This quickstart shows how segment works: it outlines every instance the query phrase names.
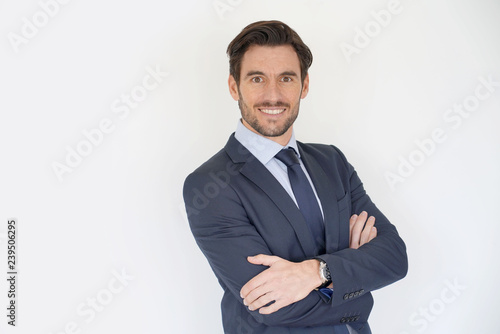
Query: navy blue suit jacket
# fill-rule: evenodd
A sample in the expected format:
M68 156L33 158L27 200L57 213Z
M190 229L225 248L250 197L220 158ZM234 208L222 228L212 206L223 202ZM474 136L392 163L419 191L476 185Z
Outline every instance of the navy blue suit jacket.
M207 259L225 293L221 305L225 333L334 333L336 325L347 323L361 333L369 331L367 320L373 305L372 291L387 285L404 277L407 272L407 258L405 245L394 227L375 205L366 193L356 172L339 149L328 145L298 143L301 158L312 180L323 208L326 237L326 254L316 254L317 243L313 239L301 213L286 191L267 169L232 134L225 147L187 177L184 186L184 199L191 229L197 243ZM251 312L243 305L240 290L245 283L268 267L249 264L247 256L258 254L275 255L290 261L297 262L319 256L326 261L331 271L334 291L331 300L318 291L313 291L304 299L269 315L260 315L257 311ZM352 214L359 214L364 210L376 218L377 237L357 250L349 248L349 219Z

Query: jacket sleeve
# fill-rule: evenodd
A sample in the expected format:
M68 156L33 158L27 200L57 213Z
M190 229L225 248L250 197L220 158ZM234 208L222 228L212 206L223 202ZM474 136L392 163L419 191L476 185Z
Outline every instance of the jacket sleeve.
M267 245L249 219L236 191L232 188L231 183L216 186L208 173L197 171L188 176L184 184L184 198L191 230L198 245L205 256L224 290L229 290L234 297L243 305L240 293L242 286L252 278L268 267L250 264L247 260L247 256L261 254L272 255ZM258 323L262 323L268 326L298 327L313 326L329 326L344 323L347 315L356 315L356 320L362 322L367 321L373 302L372 296L368 293L354 300L346 302L339 306L325 301L319 291L312 291L307 297L300 301L283 308L271 315L262 315L255 311L248 311ZM329 258L329 264L338 262Z
M339 154L347 170L349 182L346 186L351 198L351 214L358 214L365 210L369 216L375 216L375 226L377 230L377 237L357 249L346 248L331 254L326 254L319 256L327 263L332 275L333 287L332 304L337 305L354 300L361 297L368 292L384 287L404 277L408 269L408 263L405 244L399 235L396 229L375 205L366 192L361 181L352 165L348 163L341 151L334 147Z

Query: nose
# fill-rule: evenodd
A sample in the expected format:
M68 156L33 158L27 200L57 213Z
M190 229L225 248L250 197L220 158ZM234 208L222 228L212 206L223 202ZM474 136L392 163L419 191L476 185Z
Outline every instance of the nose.
M264 95L265 100L269 101L274 102L281 100L281 91L278 83L273 80L266 85Z

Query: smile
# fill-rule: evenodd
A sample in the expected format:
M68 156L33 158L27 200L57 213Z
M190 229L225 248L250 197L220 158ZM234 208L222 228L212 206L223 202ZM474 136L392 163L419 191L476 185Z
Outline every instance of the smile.
M281 113L285 111L287 109L285 108L281 109L258 109L261 111L267 114L274 115L280 114Z

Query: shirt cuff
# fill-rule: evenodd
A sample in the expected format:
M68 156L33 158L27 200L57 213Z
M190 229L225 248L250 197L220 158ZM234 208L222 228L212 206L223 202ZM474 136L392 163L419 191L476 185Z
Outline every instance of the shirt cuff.
M319 289L319 291L320 292L324 295L329 299L331 299L333 294L333 289L331 288L323 288Z

